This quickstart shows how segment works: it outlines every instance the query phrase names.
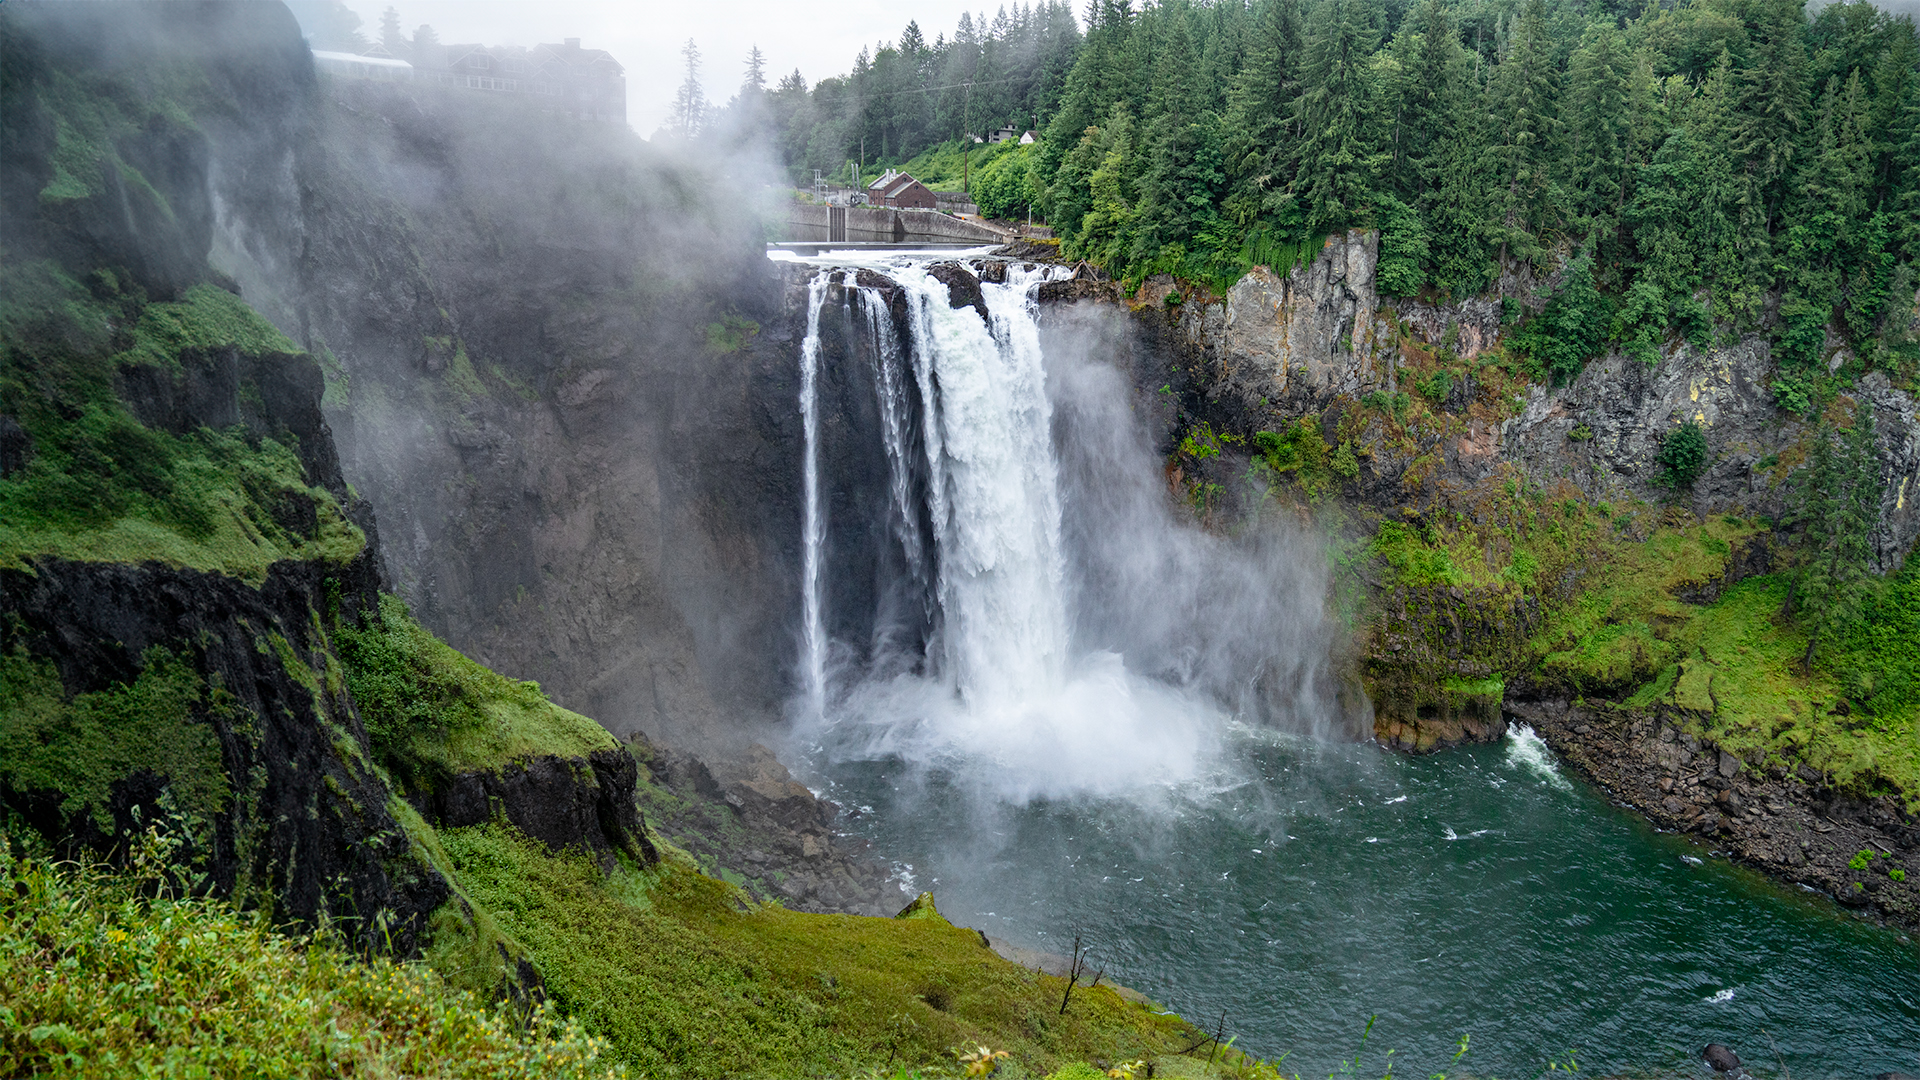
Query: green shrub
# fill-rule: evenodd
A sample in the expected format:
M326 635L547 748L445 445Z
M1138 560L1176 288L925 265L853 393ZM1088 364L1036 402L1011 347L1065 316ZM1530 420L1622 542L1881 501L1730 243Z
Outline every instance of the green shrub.
M1676 492L1690 489L1707 466L1707 446L1703 430L1696 421L1689 420L1665 434L1655 458L1655 463L1659 470L1655 483Z
M1598 291L1594 278L1591 253L1583 250L1569 264L1563 289L1550 300L1540 314L1527 321L1515 338L1515 345L1526 354L1540 373L1556 386L1567 384L1579 375L1589 359L1601 349L1612 318L1612 303Z
M1380 411L1397 421L1404 422L1410 402L1409 396L1405 392L1373 391L1364 395L1361 400L1363 407Z
M1870 850L1862 850L1849 860L1848 865L1849 869L1860 871L1867 869L1870 861L1876 857L1876 853Z
M384 595L377 617L369 613L356 625L335 626L332 637L376 757L407 783L424 774L496 767L531 753L576 757L617 745L598 723L550 703L536 683L512 680L477 664L416 624L399 598Z
M1003 152L984 167L974 171L970 191L981 214L987 218L1008 219L1025 214L1036 198L1029 172L1030 146L1017 146L1014 150Z
M623 1068L599 1061L607 1044L540 1009L528 1018L503 1015L419 965L360 959L325 935L296 937L274 931L261 913L242 914L220 900L175 897L164 883L171 842L150 829L129 875L111 875L98 866L52 862L0 832L0 1075L53 1077L174 1076L571 1078L624 1076Z
M1896 882L1904 882L1906 879L1906 872L1900 868L1893 868L1888 871L1888 875L1890 879Z

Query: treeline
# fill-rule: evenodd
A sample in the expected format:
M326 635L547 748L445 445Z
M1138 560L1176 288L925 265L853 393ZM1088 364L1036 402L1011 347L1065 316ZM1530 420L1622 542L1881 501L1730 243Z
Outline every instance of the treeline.
M1018 130L1034 129L1055 113L1082 44L1079 24L1068 0L1043 0L1001 8L991 20L963 14L951 39L942 33L929 43L916 21L908 24L898 41L860 52L851 74L822 80L810 88L797 69L767 92L766 105L781 160L790 168L796 183L809 182L814 169L845 181L848 163L898 165L933 145L1010 126Z
M1866 3L1831 3L1809 21L1799 0L1701 0L1669 8L1557 0L1426 0L1401 8L1392 0L1267 0L1202 4L1171 0L1134 13L1124 0L1102 0L1032 173L1033 195L1072 253L1133 275L1163 270L1200 278L1232 278L1253 262L1273 263L1337 230L1364 225L1382 230L1381 288L1392 294L1472 295L1490 285L1500 268L1572 258L1566 284L1533 340L1563 378L1609 339L1649 358L1670 333L1704 336L1713 324L1760 325L1771 296L1779 296L1781 362L1788 380L1816 362L1831 318L1857 342L1870 340L1896 292L1911 292L1910 264L1920 251L1920 48L1911 19L1893 19Z
M1126 0L1091 0L1086 32L1051 113L1045 111L1054 54L1036 71L1028 104L1046 119L1013 207L1031 204L1060 234L1065 252L1134 279L1157 271L1225 284L1256 263L1286 268L1341 228L1381 230L1380 288L1391 295L1471 296L1488 288L1504 268L1566 269L1561 290L1515 339L1545 375L1565 379L1607 344L1650 359L1673 334L1706 340L1714 327L1770 327L1776 337L1782 405L1804 409L1830 323L1864 353L1897 348L1913 364L1913 344L1878 332L1905 320L1920 243L1920 46L1911 17L1893 17L1865 2L1829 3L1810 18L1801 0L1705 0L1643 7L1628 0L1164 0L1137 10ZM867 131L866 155L904 159L919 143L967 128L966 118L927 94L854 95L903 62L906 49L884 48L845 81L821 83L804 107L844 119L785 124L787 162L812 166L817 139L844 165L855 131ZM1074 39L1058 30L1050 50Z

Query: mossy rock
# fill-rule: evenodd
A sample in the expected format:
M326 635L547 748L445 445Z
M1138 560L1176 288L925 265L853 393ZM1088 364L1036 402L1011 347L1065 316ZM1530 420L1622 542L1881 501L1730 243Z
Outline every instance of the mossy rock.
M937 909L931 892L922 892L895 916L896 920L919 919L935 920L943 923L947 922Z

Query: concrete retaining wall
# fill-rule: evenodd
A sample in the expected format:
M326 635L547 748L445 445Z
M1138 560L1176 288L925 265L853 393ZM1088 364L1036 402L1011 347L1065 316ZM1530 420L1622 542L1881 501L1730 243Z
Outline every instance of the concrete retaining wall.
M867 207L844 208L845 227L850 233L875 234L903 239L910 236L999 243L1012 239L1010 235L977 222L960 219L937 211ZM829 229L833 227L832 219L840 208L794 201L788 204L786 221L790 224Z

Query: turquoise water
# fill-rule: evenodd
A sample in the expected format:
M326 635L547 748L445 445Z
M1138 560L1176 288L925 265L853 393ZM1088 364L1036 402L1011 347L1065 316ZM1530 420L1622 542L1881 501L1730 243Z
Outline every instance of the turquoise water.
M851 822L952 920L1014 944L1064 953L1076 929L1094 948L1095 966L1202 1025L1224 1020L1242 1048L1267 1058L1288 1052L1284 1072L1325 1077L1355 1052L1369 1016L1378 1016L1359 1071L1377 1077L1391 1048L1395 1074L1420 1078L1447 1067L1462 1033L1472 1036L1464 1072L1524 1079L1571 1052L1587 1075L1702 1075L1697 1052L1711 1040L1731 1045L1757 1075L1862 1077L1890 1070L1920 1072L1920 949L1905 935L1855 919L1824 898L1733 865L1688 838L1660 833L1559 771L1532 735L1422 758L1241 730L1229 770L1202 787L1139 793L1139 799L1054 801L1013 807L967 792L951 777L880 760L826 766L830 796L855 810Z

